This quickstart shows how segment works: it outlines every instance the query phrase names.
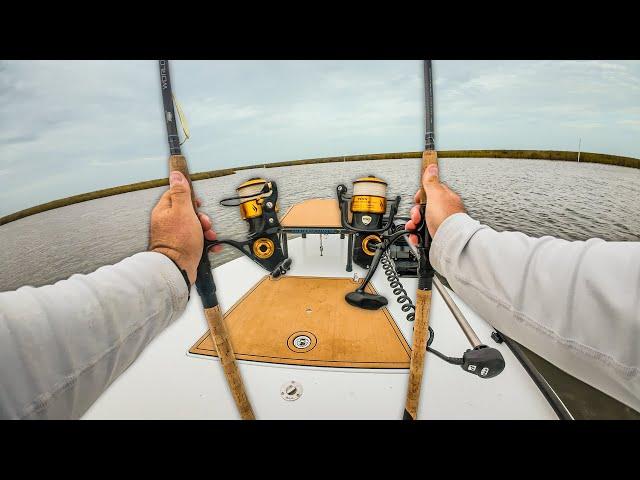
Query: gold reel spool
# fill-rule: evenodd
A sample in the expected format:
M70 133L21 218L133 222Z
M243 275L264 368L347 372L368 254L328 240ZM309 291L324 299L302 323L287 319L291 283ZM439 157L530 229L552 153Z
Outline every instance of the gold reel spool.
M386 210L386 199L387 183L381 179L371 175L366 177L360 178L353 182L353 194L351 202L351 212L356 213L365 213L384 214Z
M253 178L240 185L236 190L239 197L249 197L240 204L240 211L241 215L244 220L260 217L263 213L262 206L262 197L265 195L262 192L267 181L261 178Z

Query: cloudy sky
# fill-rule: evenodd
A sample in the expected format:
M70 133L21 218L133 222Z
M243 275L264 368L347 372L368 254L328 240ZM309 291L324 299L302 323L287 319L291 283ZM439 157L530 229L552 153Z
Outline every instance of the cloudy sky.
M172 61L173 88L188 120L192 138L183 146L193 172L250 164L338 155L421 150L423 142L423 104L421 61ZM1 61L0 66L0 216L57 198L117 185L166 176L167 149L156 61ZM581 136L582 150L640 157L640 61L435 61L434 65L437 149L543 149L576 150Z

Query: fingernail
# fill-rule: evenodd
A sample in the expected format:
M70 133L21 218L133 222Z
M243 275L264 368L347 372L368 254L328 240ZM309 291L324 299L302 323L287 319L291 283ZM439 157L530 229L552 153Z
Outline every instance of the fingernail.
M427 167L427 172L431 175L437 175L438 171L438 169L437 165L433 164L432 164Z
M170 183L171 185L181 183L183 178L182 174L181 173L177 171L173 171L170 175Z

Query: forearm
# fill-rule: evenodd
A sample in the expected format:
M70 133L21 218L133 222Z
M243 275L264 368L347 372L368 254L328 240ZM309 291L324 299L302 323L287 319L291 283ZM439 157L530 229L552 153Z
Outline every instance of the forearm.
M433 241L430 259L435 269L447 278L455 292L478 313L495 327L569 373L640 411L640 244L629 242L605 242L596 238L585 242L570 242L550 237L534 238L515 232L497 232L473 220L465 214L457 214L448 218L439 228Z
M0 293L0 418L78 418L135 359L152 339L183 312L187 302L188 292L184 279L172 262L160 253L145 252L132 256L113 266L103 267L88 275L75 275L54 285L39 288L23 287L14 292Z

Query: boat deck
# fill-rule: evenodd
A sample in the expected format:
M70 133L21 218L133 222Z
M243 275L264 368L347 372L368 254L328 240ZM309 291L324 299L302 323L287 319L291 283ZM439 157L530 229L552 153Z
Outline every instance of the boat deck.
M239 417L217 357L187 352L207 329L199 297L193 293L184 314L155 338L140 356L108 389L85 414L86 419L162 419L235 419ZM350 368L278 364L251 359L240 360L238 365L257 419L401 419L404 407L408 373L407 368ZM506 369L496 378L482 379L427 353L419 416L426 419L556 419L556 415L534 383L505 344L495 344L490 337L492 329L454 294L450 292L481 340L500 350L506 362ZM352 273L345 272L344 265L347 254L347 238L341 239L339 235L311 235L289 241L289 252L293 262L287 277L321 277L340 278L350 283L354 273L364 278L365 271L354 265ZM226 313L264 278L266 272L244 256L214 269L220 305ZM447 355L458 356L470 346L439 294L433 291L430 322L435 331L434 347ZM389 299L388 311L407 345L411 345L412 325L400 308L381 268L373 277L373 287ZM283 387L293 380L301 387L302 394L296 401L287 401L282 394ZM340 292L334 292L323 300L333 309L345 303ZM281 331L277 340L283 349L284 335L295 333L297 327L290 325ZM301 331L306 329L317 335L318 345L310 353L320 348L325 335L305 324ZM402 278L403 287L409 292L415 291L417 280ZM320 255L320 240L324 244L324 254ZM302 291L297 294L303 298L308 292Z
M292 365L358 368L409 368L411 350L386 307L375 311L359 309L350 305L344 300L344 296L359 285L350 278L342 278L286 276L274 280L266 275L225 314L225 320L237 359ZM217 356L211 336L207 331L191 349L190 353ZM371 293L376 293L369 284L366 289Z
M310 199L290 207L280 220L281 226L287 231L304 233L322 231L325 233L338 233L342 231L339 206L337 199Z

